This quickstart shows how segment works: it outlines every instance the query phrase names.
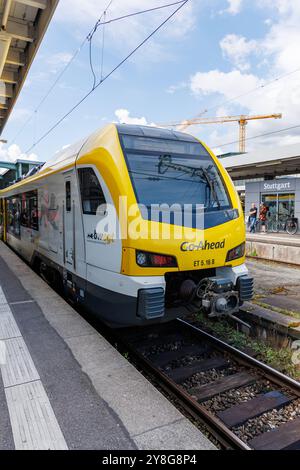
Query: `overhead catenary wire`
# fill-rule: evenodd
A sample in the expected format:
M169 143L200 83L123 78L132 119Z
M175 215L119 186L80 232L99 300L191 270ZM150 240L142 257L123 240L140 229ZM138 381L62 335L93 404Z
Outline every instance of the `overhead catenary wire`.
M252 93L261 89L263 89L272 84L277 82L286 77L298 72L300 72L300 68L296 68L298 69L293 69L293 70L274 78L269 81L258 86L243 93L239 95L237 95L222 102L207 109L203 112L203 114L207 112L217 108L225 105L240 98L244 97Z
M167 4L122 16L108 20L101 21L114 0L111 0L94 26L78 48L60 73L38 105L12 140L11 143L12 145L24 130L51 93L55 87L77 56L81 51L85 44L89 39L89 37L99 26L108 24L114 22L133 16L141 15L141 14L170 7L174 5L180 4L184 5L187 1L183 0ZM197 115L200 116L212 110L255 92L266 87L291 75L300 71L300 67L274 78L269 81L258 86L243 93L230 98L204 110ZM101 65L101 81L103 78L103 66L104 46L104 42L102 42ZM230 142L225 144L221 146L230 145Z
M89 58L90 68L92 73L93 79L93 84L92 88L94 88L96 84L96 76L93 63L92 52L92 43L94 34L95 34L100 26L102 26L102 44L101 57L100 74L101 80L103 77L103 65L104 57L105 35L105 26L109 24L140 15L147 13L152 12L163 9L180 4L185 3L185 0L178 0L178 1L162 5L155 7L142 10L117 17L106 21L106 12L105 10L97 22L96 21L94 28L90 32L87 37L89 44ZM112 0L106 10L109 8L113 0ZM104 18L104 21L101 19Z
M100 76L102 80L103 78L104 52L105 42L105 26L109 24L123 20L129 18L155 11L165 9L174 6L186 3L186 0L179 0L175 2L170 3L147 9L141 10L137 12L131 13L111 19L106 22L106 14L108 9L111 5L113 0L110 3L99 19L95 24L94 28L90 32L87 37L87 39L89 42L89 59L90 67L93 77L93 89L96 84L96 76L94 67L93 63L92 52L92 43L94 34L95 34L100 26L102 26L102 42L101 55ZM104 21L101 19L104 18Z
M37 106L11 141L12 145L16 140L22 133L32 119L38 111L49 96L62 77L68 69L77 56L81 51L87 40L87 38L84 39L84 40L75 52L71 58L59 74L58 76L48 90Z
M264 83L241 94L232 97L218 103L210 107L204 109L193 118L189 119L183 119L179 122L173 124L167 127L172 127L177 126L181 124L185 124L186 121L192 121L200 117L209 112L225 105L232 102L249 95L257 91L265 88L285 78L298 72L300 72L300 68L297 68L276 77Z
M295 125L279 129L275 131L272 131L255 135L256 136L251 136L246 138L246 141L251 140L258 139L256 138L264 137L280 133L295 129L300 128L300 124ZM214 145L214 148L219 148L237 143L239 141L237 140L235 141L229 142L218 145Z
M84 96L66 113L37 140L30 148L26 150L26 153L30 152L34 148L43 140L57 127L72 113L102 84L112 75L146 43L168 22L189 2L189 0L185 0L180 2L178 7L163 21L142 41L123 59L108 73L88 92Z
M103 75L104 61L105 41L105 25L104 23L102 30L102 41L101 56L100 73L101 80L103 79ZM106 17L106 12L104 12L104 20Z
M89 44L89 63L93 78L93 82L92 89L94 89L96 85L97 81L96 73L95 72L93 63L93 59L92 54L93 56L92 45L93 37L101 23L102 18L106 19L106 14L108 10L112 4L114 0L110 0L110 1L106 8L103 12L99 19L95 24L91 31L89 33L86 39L88 40ZM102 57L101 61L102 63L101 67L103 67L104 47L104 39L103 39L102 46ZM104 30L105 26L103 26L103 38L104 38ZM102 71L101 73L101 79L102 77Z
M16 139L21 135L36 113L41 107L49 96L58 83L74 61L90 38L96 31L101 25L107 24L111 21L113 22L130 17L170 7L174 5L184 4L186 0L182 0L171 3L165 4L158 7L148 9L130 14L117 18L108 21L102 22L103 15L107 13L112 4L114 0L110 0L103 12L93 27L77 49L72 56L48 90L44 96L16 134L11 141L11 144L15 143ZM92 63L92 56L91 58L92 51L89 51L90 59ZM101 79L104 77L101 73ZM93 67L91 64L91 71Z
M79 46L65 65L46 93L25 122L14 137L11 142L12 145L16 140L23 132L32 119L33 118L52 92L53 90L74 61L81 51L89 39L89 36L93 31L95 27L94 25L93 27L87 36L83 40ZM99 18L98 22L103 18L103 14L107 12L114 0L110 0L105 9Z
M94 70L92 55L92 44L93 36L91 36L91 38L89 40L89 61L90 67L93 77L93 83L92 88L93 90L96 84L97 79L96 74Z
M160 6L147 9L132 13L131 13L105 21L101 22L99 19L98 26L110 24L121 20L136 16L155 11L171 7L171 6L175 6L182 3L186 3L186 1L184 0L180 0L172 3L166 4Z

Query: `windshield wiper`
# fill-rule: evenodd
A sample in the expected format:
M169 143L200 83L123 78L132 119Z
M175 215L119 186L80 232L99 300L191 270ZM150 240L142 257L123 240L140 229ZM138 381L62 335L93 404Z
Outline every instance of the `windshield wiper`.
M168 169L172 169L176 171L181 171L191 175L192 177L196 176L200 178L202 177L203 182L203 178L210 190L213 200L217 205L220 210L221 205L216 191L215 186L214 180L212 180L207 170L202 167L198 168L188 167L190 166L179 164L173 163L171 155L161 155L159 159L158 169L158 173L161 174L167 173ZM161 170L165 167L164 171Z
M199 168L198 171L201 171L205 178L210 189L211 193L213 197L214 203L215 201L217 205L220 210L221 205L215 188L215 183L213 179L211 179L209 174L206 169L202 168Z

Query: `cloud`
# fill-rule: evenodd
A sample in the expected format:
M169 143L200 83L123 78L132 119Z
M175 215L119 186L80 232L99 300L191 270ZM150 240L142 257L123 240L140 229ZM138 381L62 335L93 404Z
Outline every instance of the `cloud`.
M58 65L66 65L71 59L72 58L72 54L67 52L59 52L48 57L46 61L48 64L57 66Z
M232 70L224 72L221 68L213 70L196 72L189 78L189 89L195 97L204 102L202 108L208 108L209 115L215 115L216 104L226 103L227 113L232 115L247 114L252 115L282 113L282 120L267 119L248 122L247 129L248 137L275 131L299 124L300 89L300 59L298 51L300 40L300 1L280 0L256 0L256 4L259 8L270 9L271 14L266 23L268 29L264 36L259 38L245 37L234 34L227 34L220 42L220 49L223 55L232 65ZM220 144L238 140L238 123L229 124L196 127L191 129L197 135L201 134L207 136L208 143L213 147L217 147L224 152L237 150L237 144L221 147ZM262 146L279 146L294 143L300 143L300 134L298 128L284 132L248 141L246 145L249 151ZM251 57L251 74L249 71ZM272 81L267 87L263 85ZM281 80L273 80L280 76Z
M181 82L175 85L172 85L167 88L166 92L170 94L173 94L179 90L180 90L184 89L188 87L188 83L186 82Z
M300 7L298 12L296 8L290 15L283 15L283 18L278 23L274 23L266 37L261 43L265 50L265 54L269 57L270 61L275 68L281 72L287 72L300 66L299 46L300 40L300 31L299 27L300 17Z
M29 154L22 152L20 148L17 144L13 144L6 148L4 143L0 143L0 158L3 162L4 161L14 162L19 159L26 160L39 161L37 155L33 153Z
M16 162L16 160L20 160L39 161L39 159L37 155L33 153L29 154L22 152L19 146L15 144L13 144L8 147L7 148L5 144L1 143L0 144L0 159L1 161L10 162ZM2 174L6 172L6 170L0 168L0 174Z
M298 124L299 120L300 92L300 73L292 75L285 80L274 82L271 86L261 87L266 82L255 75L243 73L237 70L226 73L217 70L206 73L197 73L191 78L190 85L193 94L200 97L208 95L221 102L229 100L235 96L239 97L227 104L228 114L246 114L253 115L283 113L283 119L276 121L272 119L252 121L247 124L247 136L251 136ZM289 142L300 142L300 137L298 129L265 138L247 142L247 149L252 149L264 145L283 145ZM218 125L217 134L209 136L209 143L214 146L218 146L222 143L232 142L238 140L238 129L237 124ZM223 147L224 152L238 146L234 145ZM252 94L247 91L257 89ZM201 131L205 131L202 126Z
M300 17L300 1L280 0L257 0L257 4L261 8L270 8L273 13L277 10L277 20L266 18L265 23L269 28L265 36L259 39L250 39L234 34L227 34L220 42L220 46L223 54L233 65L241 70L246 70L250 67L248 60L250 55L256 54L263 59L263 63L268 65L268 70L272 69L276 72L283 73L288 72L300 66L300 56L298 53L298 45L300 42L300 31L299 27Z
M256 40L248 40L244 37L234 34L227 34L220 42L220 46L224 57L229 59L233 64L241 70L247 70L250 68L250 64L247 60L252 53L255 52L257 53L258 48L258 44Z
M32 113L33 112L26 108L14 108L12 113L10 116L10 122L15 121L25 121Z
M61 22L75 24L77 28L83 25L84 27L88 26L92 27L103 12L107 2L102 1L100 7L99 0L85 0L83 3L82 0L64 0L58 7L56 15L56 19ZM140 11L150 8L153 8L165 5L167 2L160 0L152 0L150 5L148 0L122 0L121 2L114 1L108 10L106 20ZM139 26L138 30L143 30L145 26L150 24L158 19L160 20L164 18L179 6L174 6L169 8L147 13L123 20L120 22L116 23L118 32L122 35L121 29L125 28L127 32L133 26ZM179 35L181 38L195 23L194 14L193 16L194 8L191 1L183 8L182 8L174 18L171 25L168 29L168 34L173 37Z
M227 0L228 6L225 10L221 10L220 13L222 14L224 13L228 13L232 15L237 15L241 11L243 0Z
M50 73L57 73L58 70L62 68L69 63L72 57L72 54L68 52L58 52L60 53L53 54L46 59L46 64L50 65L52 69Z
M227 100L239 94L245 93L250 90L264 83L253 74L242 74L240 71L236 70L226 73L217 69L207 72L198 72L191 77L190 82L190 88L195 95L202 96L213 94L223 95ZM243 101L244 105L248 105L248 101Z
M125 124L129 124L144 125L157 126L153 123L148 123L147 119L144 117L132 117L130 116L130 112L126 109L120 108L122 109L116 109L115 114L118 119L119 123Z
M272 23L272 19L270 18L268 18L264 20L265 25L270 26Z
M256 3L259 8L264 8L262 9L268 8L272 11L277 10L280 15L295 13L298 9L298 13L300 10L300 5L298 1L296 0L256 0Z

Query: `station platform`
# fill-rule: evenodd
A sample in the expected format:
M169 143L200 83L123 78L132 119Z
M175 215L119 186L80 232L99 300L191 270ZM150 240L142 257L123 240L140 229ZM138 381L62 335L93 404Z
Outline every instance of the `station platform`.
M300 265L300 234L290 235L283 233L260 233L247 233L246 250L246 255L256 258L298 265Z
M0 383L0 450L15 449L49 449L136 450L188 450L215 449L214 445L85 320L38 276L15 254L4 243L0 242L0 363L1 370Z

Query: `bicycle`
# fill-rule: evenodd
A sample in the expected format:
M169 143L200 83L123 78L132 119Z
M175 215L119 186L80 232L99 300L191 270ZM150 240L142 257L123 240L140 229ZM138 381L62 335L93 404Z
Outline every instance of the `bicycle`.
M277 232L281 231L286 232L290 235L294 235L297 233L298 229L298 219L294 217L289 217L283 220L279 220L277 224Z
M278 222L276 216L274 218L274 216L268 219L267 218L266 225L266 230L267 232L271 232L275 233L278 232L278 226L277 228Z
M265 232L272 233L285 232L291 235L295 235L298 231L299 226L298 219L293 216L290 216L286 218L282 218L278 220L276 216L272 216L264 222L258 219L256 223L256 227L255 230L257 233L262 232L262 227L264 223L265 227Z

